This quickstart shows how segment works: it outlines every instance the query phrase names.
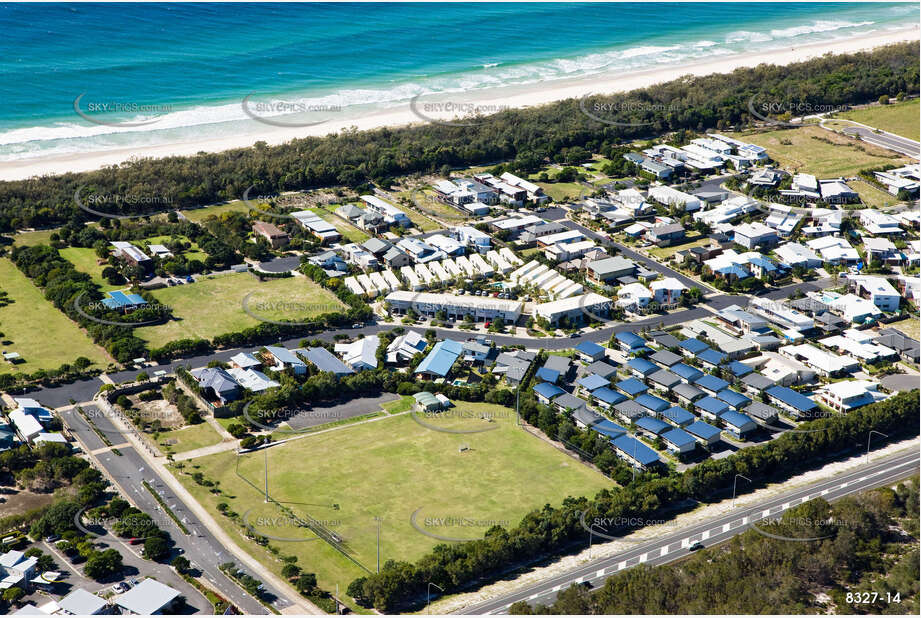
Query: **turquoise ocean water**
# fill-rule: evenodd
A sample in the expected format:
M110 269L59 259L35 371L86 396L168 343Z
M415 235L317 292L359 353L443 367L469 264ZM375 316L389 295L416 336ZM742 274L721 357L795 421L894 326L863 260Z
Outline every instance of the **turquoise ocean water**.
M679 3L579 4L161 4L133 4L0 4L0 83L4 84L0 113L0 161L234 135L249 121L240 100L250 93L267 102L275 96L307 107L372 108L403 105L415 95L456 92L621 71L633 71L760 49L782 48L917 24L919 4L778 3L774 4ZM83 94L76 107L90 116L115 120L107 125L86 120L75 111L74 99Z

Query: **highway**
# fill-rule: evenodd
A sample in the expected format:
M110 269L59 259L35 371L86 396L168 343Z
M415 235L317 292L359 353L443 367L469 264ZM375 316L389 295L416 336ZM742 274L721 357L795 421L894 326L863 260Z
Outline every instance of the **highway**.
M831 501L858 492L896 482L918 472L919 456L915 451L899 454L864 465L854 471L827 478L765 500L755 506L739 507L702 523L683 528L654 540L639 544L616 555L592 560L566 573L491 600L469 606L456 613L467 614L487 614L506 613L512 604L519 601L526 601L530 604L551 604L559 592L574 584L588 582L594 587L601 586L607 577L640 564L654 566L668 563L686 557L692 544L700 542L707 546L720 543L750 528L766 518L775 518L788 509L818 497Z
M59 416L84 447L115 482L120 492L138 508L154 517L160 526L168 531L174 543L212 585L245 614L270 614L265 607L226 576L218 567L224 562L233 561L244 570L248 570L222 546L184 503L175 496L168 486L146 462L106 415L93 405L86 405L82 408L89 414L96 426L120 452L120 456L106 449L106 444L75 409L60 411ZM187 537L167 515L143 484L146 479L192 534ZM277 598L275 606L280 610L292 604L266 583L267 591ZM249 572L258 579L264 579L257 574Z

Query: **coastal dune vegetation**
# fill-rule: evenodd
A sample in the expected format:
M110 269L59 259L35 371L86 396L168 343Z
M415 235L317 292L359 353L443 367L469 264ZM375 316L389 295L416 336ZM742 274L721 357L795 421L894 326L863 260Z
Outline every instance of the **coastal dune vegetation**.
M509 169L525 172L536 170L548 160L566 163L568 150L596 152L616 159L625 141L673 132L746 127L764 122L751 112L755 101L768 110L779 108L860 105L884 95L917 94L919 80L918 41L890 45L870 52L826 56L784 66L764 65L700 77L687 77L630 92L578 100L570 99L533 108L507 110L484 118L473 126L430 125L343 132L322 137L307 137L273 147L260 142L252 147L183 157L137 160L88 172L39 177L0 183L0 232L62 224L70 220L89 220L94 216L79 209L73 198L79 188L83 195L132 195L158 199L119 200L111 214L142 214L238 199L250 185L261 195L333 185L361 187L370 182L386 185L396 176L418 172L442 172L450 168L506 161ZM583 111L601 109L602 123Z

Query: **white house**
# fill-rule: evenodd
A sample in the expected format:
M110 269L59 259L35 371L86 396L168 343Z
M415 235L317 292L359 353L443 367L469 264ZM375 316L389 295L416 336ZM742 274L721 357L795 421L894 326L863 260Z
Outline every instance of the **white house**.
M371 335L357 340L351 343L342 343L334 345L334 350L343 360L347 364L353 369L357 371L368 369L375 369L378 365L376 353L380 343L380 338L376 335Z
M899 306L901 297L898 291L883 277L867 276L856 276L848 278L855 287L856 291L860 296L869 300L877 307L882 310L891 312L897 310Z
M654 301L661 305L670 305L678 303L680 301L683 291L687 290L687 287L677 279L673 277L668 277L663 279L654 281L650 284L650 288L654 296Z
M628 310L634 311L646 308L653 299L655 294L642 284L637 282L628 284L620 288L617 293L618 297L617 305Z

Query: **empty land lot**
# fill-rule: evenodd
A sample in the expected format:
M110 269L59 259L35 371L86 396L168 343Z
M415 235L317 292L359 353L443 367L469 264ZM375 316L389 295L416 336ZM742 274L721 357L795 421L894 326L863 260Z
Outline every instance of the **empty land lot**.
M271 279L261 282L248 273L232 273L205 278L190 284L160 289L152 292L157 301L172 308L174 320L164 324L136 329L136 334L156 348L170 341L185 338L212 338L218 335L237 331L260 324L256 316L270 320L304 320L325 313L337 311L344 306L333 294L305 277ZM242 301L248 296L247 306L251 315L244 310Z
M377 517L381 517L381 560L414 560L444 541L437 538L466 539L481 538L492 523L514 528L526 513L547 504L559 504L568 496L592 496L613 484L602 475L517 427L513 410L490 404L460 402L446 417L417 416L425 423L444 429L481 430L477 433L448 433L427 428L406 414L302 438L268 449L268 484L271 495L291 508L300 518L308 514L341 537L352 556L372 571L376 566ZM207 479L218 481L223 493L217 497L191 479L189 462L179 477L200 502L215 513L217 504L224 501L262 535L269 535L283 555L298 555L298 565L308 572L316 572L322 586L342 590L364 570L285 516L277 507L263 502L263 452L241 456L238 470L252 485L235 475L236 454L222 453L193 460ZM245 543L253 555L278 574L282 564L255 543ZM241 528L219 513L217 521L237 538ZM414 512L421 532L410 522ZM479 417L492 414L492 423Z
M919 99L886 106L874 105L837 114L835 117L849 119L879 129L886 131L917 141L921 132L921 121L919 121Z
M13 365L0 360L0 373L31 373L41 369L57 369L62 363L71 363L80 356L88 358L99 367L105 368L109 360L103 349L95 345L79 326L45 299L40 290L15 267L9 259L3 257L0 261L0 289L8 293L12 303L0 309L0 332L2 332L2 350L20 353L25 362Z
M760 133L745 133L732 135L739 139L767 148L771 157L788 171L813 174L820 178L845 177L853 176L863 169L878 167L888 164L902 165L911 162L907 157L897 156L890 151L848 137L842 136L817 126L808 126L800 128L782 130Z

